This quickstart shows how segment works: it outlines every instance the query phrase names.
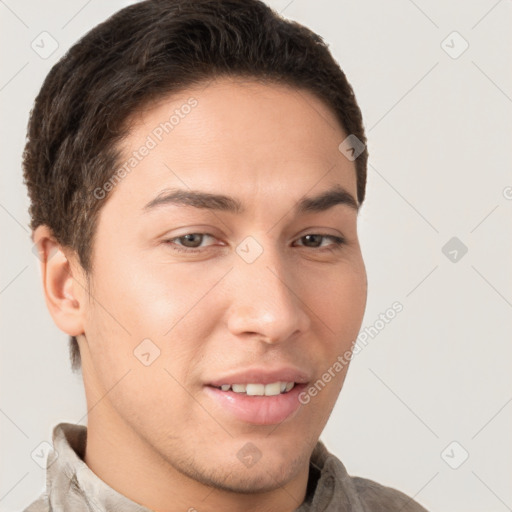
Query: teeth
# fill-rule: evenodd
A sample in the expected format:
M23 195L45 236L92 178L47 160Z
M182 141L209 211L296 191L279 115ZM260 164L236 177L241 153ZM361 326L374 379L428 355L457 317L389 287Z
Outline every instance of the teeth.
M265 387L264 391L266 396L274 396L280 394L281 383L279 382L269 384L265 385Z
M239 384L228 385L228 384L221 385L220 388L223 391L229 391L231 388L233 392L240 393L245 393L250 396L275 396L290 391L295 386L295 382L278 382L280 381L264 385L259 383Z
M251 395L252 396L256 395L261 396L265 394L265 385L263 384L247 384L246 389L246 391L247 395Z

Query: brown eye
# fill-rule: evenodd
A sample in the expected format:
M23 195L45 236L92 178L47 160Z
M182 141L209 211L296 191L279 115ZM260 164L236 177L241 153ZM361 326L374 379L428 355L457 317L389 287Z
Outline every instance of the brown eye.
M191 234L187 234L183 236L175 238L178 240L183 241L184 241L183 245L186 247L192 248L196 248L200 246L202 240L204 235L199 233L193 233Z
M302 244L302 245L308 248L321 248L322 239L329 239L333 241L333 243L323 248L328 249L336 249L345 244L345 240L343 238L331 235L315 234L306 234L298 240L303 240L307 242Z
M306 241L306 246L311 247L320 247L322 241L323 235L318 235L312 234L310 235L305 235L305 236L301 238ZM314 245L309 245L311 243Z
M201 243L204 241L205 237L215 238L214 236L206 233L189 233L184 235L163 241L168 245L174 250L178 252L187 253L185 252L194 253L201 252L208 249L209 246L205 246L201 247Z

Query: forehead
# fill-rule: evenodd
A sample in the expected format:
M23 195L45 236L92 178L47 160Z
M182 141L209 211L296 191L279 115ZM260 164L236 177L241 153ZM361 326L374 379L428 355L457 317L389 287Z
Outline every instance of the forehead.
M250 200L262 195L276 199L289 197L295 191L301 196L314 187L316 192L339 184L356 195L356 176L354 163L345 158L337 147L347 137L332 110L312 93L285 85L226 78L191 88L168 97L164 97L130 118L130 132L121 144L122 156L120 165L124 167L126 177L118 182L112 195L128 195L142 207L164 189L170 187L197 189L213 193L221 193Z

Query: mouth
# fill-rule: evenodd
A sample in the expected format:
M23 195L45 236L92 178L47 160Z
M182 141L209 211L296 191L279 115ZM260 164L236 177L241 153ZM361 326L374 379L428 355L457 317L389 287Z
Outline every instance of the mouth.
M295 387L296 383L292 381L287 382L283 381L278 381L268 384L259 383L237 384L225 384L218 386L211 386L224 392L232 391L236 393L244 394L248 396L276 396L290 392Z
M252 369L225 376L209 382L203 388L208 398L217 412L231 421L237 421L254 425L273 425L292 420L302 406L298 398L300 393L311 379L308 373L299 370L293 367L288 367L270 371L266 369Z

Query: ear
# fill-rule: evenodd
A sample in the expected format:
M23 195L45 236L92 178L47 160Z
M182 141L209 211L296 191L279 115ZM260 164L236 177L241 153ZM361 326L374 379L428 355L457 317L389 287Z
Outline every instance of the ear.
M33 233L33 239L39 256L43 288L47 307L57 327L71 336L77 336L84 333L84 319L87 293L86 289L85 274L81 269L77 259L69 249L64 249L56 240L48 226L43 225L36 228Z

